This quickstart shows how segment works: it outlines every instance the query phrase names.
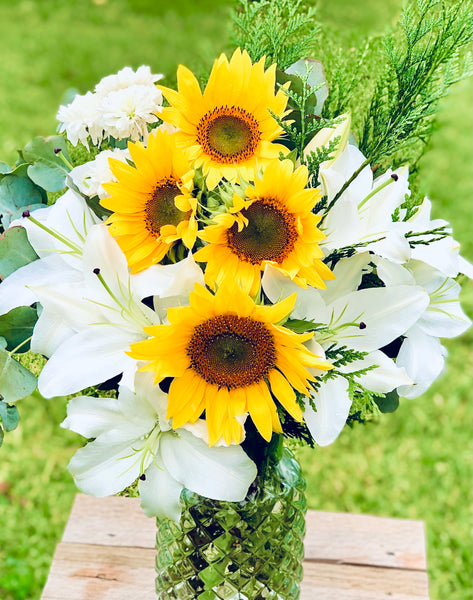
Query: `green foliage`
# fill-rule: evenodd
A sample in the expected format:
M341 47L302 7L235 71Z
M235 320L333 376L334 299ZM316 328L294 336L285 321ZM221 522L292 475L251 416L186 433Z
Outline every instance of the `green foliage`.
M31 338L34 326L38 318L37 311L32 307L21 306L13 309L4 315L0 315L0 338L3 337L7 343L6 349L9 351L21 352L25 352L29 350L29 339Z
M330 140L326 146L318 147L314 150L309 152L301 161L307 166L309 173L309 180L311 187L317 187L319 184L319 175L320 167L323 163L332 159L338 147L341 140L341 136L337 136ZM324 208L326 201L322 204L319 204L313 209L316 214Z
M8 173L0 175L0 211L1 219L0 232L8 228L12 221L20 217L25 210L33 210L46 204L47 196L43 189L37 185L29 178L24 169L20 166Z
M62 190L65 186L66 175L70 170L70 159L67 151L65 139L62 135L58 135L49 138L37 137L27 144L21 152L20 159L29 165L27 171L30 178L34 183L49 192L56 192Z
M34 250L28 240L25 229L19 226L15 226L6 231L0 238L0 279L4 279L19 268L28 264L38 258Z
M458 3L448 6L440 0L418 0L407 5L402 14L399 34L388 35L385 39L386 67L377 82L363 126L360 142L360 149L372 164L384 166L390 161L394 166L411 161L416 162L423 152L432 132L433 117L436 112L439 99L446 95L451 85L472 73L471 54L464 58L463 49L473 39L473 17L469 3Z
M315 10L306 6L301 0L262 0L255 2L248 0L240 0L232 16L235 27L233 42L235 46L245 48L254 62L266 56L266 64L277 62L279 69L284 70L301 58L309 58L315 48L317 28L314 23Z
M5 350L7 341L0 337L0 395L6 403L10 404L31 394L36 388L37 381L35 376L12 357L12 353Z
M375 396L374 399L381 413L391 413L395 411L399 406L399 396L395 390L387 393L383 396Z

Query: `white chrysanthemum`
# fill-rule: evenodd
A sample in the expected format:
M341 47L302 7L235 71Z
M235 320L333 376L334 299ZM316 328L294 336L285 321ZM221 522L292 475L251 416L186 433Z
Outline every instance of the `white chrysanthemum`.
M88 141L89 135L94 145L101 141L102 137L102 128L100 123L99 98L91 92L88 92L84 95L76 95L73 101L69 104L60 106L57 114L57 118L60 123L59 132L61 133L65 131L68 139L75 147L80 140L88 149Z
M157 122L156 113L162 109L162 95L158 88L141 85L134 85L127 88L110 92L106 97L102 98L100 105L101 122L107 136L117 139L129 138L134 141L142 138L146 141L148 134L148 124Z
M134 85L140 85L153 87L156 82L163 78L163 74L152 74L149 66L142 65L135 71L129 67L125 67L115 74L104 77L95 87L95 92L102 98L109 94L110 92L130 87Z
M81 193L90 197L98 196L101 200L109 195L103 188L101 184L118 181L110 169L109 158L113 158L121 161L125 163L130 157L129 151L116 148L112 150L106 150L99 153L93 161L89 161L74 168L69 175Z

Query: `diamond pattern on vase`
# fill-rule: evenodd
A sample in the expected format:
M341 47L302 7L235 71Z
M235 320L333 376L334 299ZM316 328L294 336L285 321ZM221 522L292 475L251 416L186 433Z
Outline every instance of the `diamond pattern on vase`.
M305 530L306 503L304 494L305 484L297 462L288 450L284 450L283 455L278 463L267 468L264 476L259 476L245 500L240 503L215 501L184 490L181 497L183 509L180 523L164 520L157 521L156 589L158 600L298 600L302 578L303 542Z

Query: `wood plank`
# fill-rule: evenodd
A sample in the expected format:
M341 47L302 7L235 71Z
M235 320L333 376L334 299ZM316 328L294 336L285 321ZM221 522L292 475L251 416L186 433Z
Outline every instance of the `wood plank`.
M306 519L307 531L305 541L305 551L307 559L333 560L351 564L380 566L409 569L427 570L424 523L420 521L392 518L378 517L369 515L342 513L333 513L309 510Z
M305 543L306 559L316 561L336 561L350 564L426 570L424 524L419 521L340 513L332 513L309 510L307 516L307 531ZM142 548L153 548L155 543L155 520L147 518L141 511L138 499L121 497L93 498L79 493L75 500L70 517L63 536L63 542L119 546L132 546Z
M331 563L304 562L304 580L301 589L301 600L429 600L427 574L423 571L394 569L379 567L355 566Z
M142 600L156 600L154 589L154 550L139 548L60 543L57 548L49 578L41 600L128 600L135 598ZM381 600L385 598L391 600L428 600L427 577L425 573L416 571L346 565L331 563L306 562L304 566L305 574L300 600Z

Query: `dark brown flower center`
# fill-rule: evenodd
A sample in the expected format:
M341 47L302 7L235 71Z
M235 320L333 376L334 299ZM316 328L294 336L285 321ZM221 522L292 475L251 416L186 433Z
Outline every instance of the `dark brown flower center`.
M256 201L248 208L241 211L242 215L248 219L248 224L240 232L236 223L228 230L227 237L228 245L241 260L255 264L259 264L263 261L273 261L280 264L292 252L298 235L294 216L272 199L261 199Z
M188 346L187 351L192 367L207 383L231 389L252 385L262 380L275 365L276 357L275 346L273 336L264 324L247 317L239 317L235 315L221 315L210 319L195 327L192 337Z
M146 228L152 233L159 236L161 227L165 225L172 225L177 226L180 222L189 218L190 212L183 212L176 207L174 199L182 193L179 188L176 181L172 178L166 178L158 182L149 197L145 207L145 220Z
M197 142L202 146L204 153L208 155L214 160L219 163L229 164L241 162L253 156L261 138L259 126L254 116L241 108L224 106L216 108L203 116L197 126Z

